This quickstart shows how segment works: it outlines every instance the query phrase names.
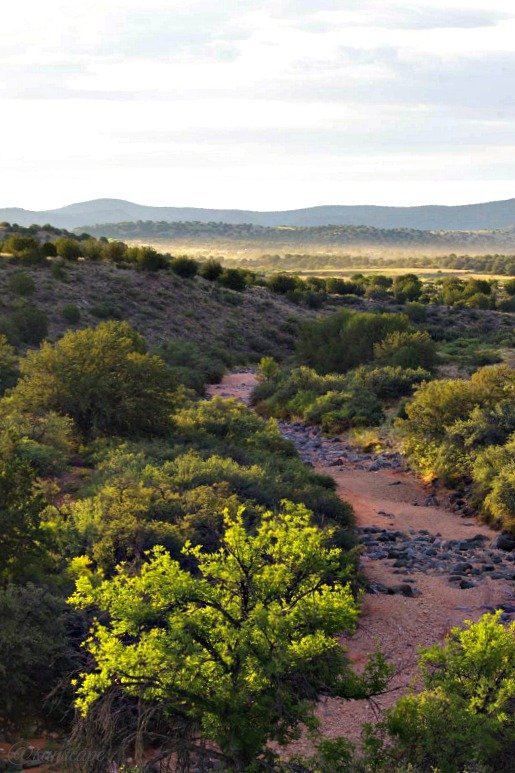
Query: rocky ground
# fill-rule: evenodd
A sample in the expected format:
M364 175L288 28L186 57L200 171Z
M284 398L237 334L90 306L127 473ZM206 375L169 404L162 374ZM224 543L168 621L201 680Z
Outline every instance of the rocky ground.
M363 598L360 622L355 635L342 637L342 641L357 669L364 665L369 654L377 649L382 650L396 667L396 674L389 692L374 705L365 701L342 702L330 699L321 702L318 712L323 732L328 736L344 735L358 741L363 722L376 720L378 713L416 683L418 648L442 641L452 626L461 625L464 619L476 620L485 612L501 608L505 622L515 617L515 550L503 550L503 537L476 519L473 511L459 494L437 490L425 485L406 469L403 459L397 453L368 454L356 450L343 438L325 438L318 429L301 424L280 422L281 431L297 448L302 459L320 472L333 477L341 497L353 506L362 546L361 567L366 579L367 591ZM220 385L210 387L210 394L241 399L248 404L255 377L251 372L228 374ZM305 751L308 745L304 739L295 745L295 751Z

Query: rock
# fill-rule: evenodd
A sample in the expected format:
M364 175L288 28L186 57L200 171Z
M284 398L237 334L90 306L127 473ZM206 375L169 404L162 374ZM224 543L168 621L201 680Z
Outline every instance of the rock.
M425 498L424 502L424 506L429 507L435 507L439 506L439 501L435 494L431 494Z
M491 547L494 548L510 552L515 550L515 535L511 534L507 532L502 532L495 537L491 544Z
M390 594L401 595L408 597L413 597L414 593L413 594L413 589L411 585L407 583L402 583L392 586L390 586L389 590Z
M468 571L472 569L472 565L469 563L464 562L462 563L458 563L452 566L451 569L451 573L456 574L463 574Z
M469 580L464 579L463 578L459 584L460 589L470 589L475 587L475 583Z

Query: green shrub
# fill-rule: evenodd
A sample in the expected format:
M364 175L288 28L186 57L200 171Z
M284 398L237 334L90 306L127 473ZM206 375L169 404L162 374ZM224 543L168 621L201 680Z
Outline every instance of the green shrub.
M65 237L60 237L55 242L55 246L57 253L57 255L65 260L76 260L83 255L81 245L78 240Z
M300 362L316 369L321 373L343 373L359 365L372 360L374 355L374 345L384 340L391 332L407 330L408 320L404 314L376 313L355 313L344 310L320 320L307 323L302 327L297 348L297 356Z
M28 296L34 294L36 287L34 280L27 273L19 271L12 274L9 278L8 285L10 290L14 293L21 296Z
M39 351L30 352L20 364L22 376L15 390L15 402L26 409L54 411L72 417L81 432L87 435L105 432L124 435L156 433L165 431L169 425L173 402L174 381L165 364L159 357L145 354L143 339L125 322L103 322L96 327L67 333L54 345L44 344Z
M200 264L199 270L198 272L200 276L209 281L217 281L224 270L222 264L218 261L214 259L210 259Z
M180 257L175 257L170 260L170 267L175 273L184 278L192 278L197 274L199 267L199 263L195 260L186 256L178 256Z
M76 324L80 321L81 315L79 308L73 304L68 304L63 307L61 312L62 316L68 323L72 324Z
M226 268L220 275L218 281L222 286L232 290L241 292L245 290L247 286L247 275L244 270L235 268Z
M428 371L432 371L436 364L436 345L427 331L419 331L413 332L405 331L395 331L386 336L383 340L374 345L374 359L381 363L411 369L422 368Z
M45 313L35 306L26 304L13 311L10 316L11 321L15 334L22 343L33 345L40 344L48 334L48 321Z
M116 303L109 301L104 301L91 307L90 311L92 315L99 319L108 320L106 319L117 320L122 319L122 313L119 307Z
M6 336L0 333L0 396L4 394L6 390L14 386L19 378L18 360L14 348L10 345Z

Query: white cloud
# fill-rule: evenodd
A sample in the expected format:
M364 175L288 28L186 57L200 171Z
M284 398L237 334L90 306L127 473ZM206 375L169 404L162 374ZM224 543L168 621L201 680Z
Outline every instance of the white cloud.
M325 203L403 203L468 201L515 196L513 77L515 69L515 11L510 0L468 0L467 5L437 0L416 0L408 5L392 0L211 0L50 0L6 0L2 13L3 38L0 47L0 94L2 98L2 206L48 207L93 197L116 196L155 204L279 208Z

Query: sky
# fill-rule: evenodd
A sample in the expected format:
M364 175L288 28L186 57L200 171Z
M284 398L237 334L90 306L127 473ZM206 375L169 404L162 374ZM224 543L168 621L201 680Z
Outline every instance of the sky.
M0 62L0 206L46 209L99 197L125 199L149 205L214 207L269 210L328 204L377 204L400 205L469 203L515 197L515 2L509 0L164 0L2 0Z

